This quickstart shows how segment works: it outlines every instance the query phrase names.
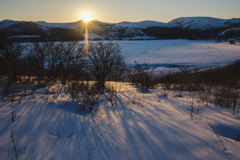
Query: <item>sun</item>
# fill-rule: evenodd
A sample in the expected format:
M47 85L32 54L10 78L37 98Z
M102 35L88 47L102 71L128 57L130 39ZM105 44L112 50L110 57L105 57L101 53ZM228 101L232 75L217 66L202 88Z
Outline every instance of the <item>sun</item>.
M81 16L81 20L86 21L84 22L88 22L92 20L92 16L88 13L83 13Z

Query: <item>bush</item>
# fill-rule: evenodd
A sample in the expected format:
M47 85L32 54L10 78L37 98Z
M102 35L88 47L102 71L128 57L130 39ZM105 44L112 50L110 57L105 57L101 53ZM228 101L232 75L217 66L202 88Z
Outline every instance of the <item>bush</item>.
M154 80L156 77L156 76L153 72L155 68L156 67L152 67L152 69L149 64L145 62L146 63L139 64L141 63L137 63L137 61L135 61L135 65L133 71L130 75L130 82L131 80L132 84L139 85L145 89L146 90L150 89L149 88L154 86L155 85Z
M88 82L71 82L70 84L71 90L69 91L74 102L75 99L77 102L77 103L81 104L82 108L82 110L86 110L86 109L90 112L97 109L97 108L101 102L100 97L100 95L98 91L97 85L94 84L96 83L91 84L87 81Z

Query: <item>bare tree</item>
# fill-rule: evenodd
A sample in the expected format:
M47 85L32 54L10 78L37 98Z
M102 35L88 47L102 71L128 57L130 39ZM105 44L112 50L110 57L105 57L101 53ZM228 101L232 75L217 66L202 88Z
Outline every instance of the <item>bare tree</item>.
M147 90L152 86L154 85L154 81L155 75L153 72L155 69L155 67L151 67L148 63L144 62L146 63L139 63L136 61L135 60L135 64L132 74L131 73L130 78L133 84L139 84Z
M122 49L118 44L111 42L113 41L108 42L104 42L100 41L101 42L91 43L89 44L89 48L87 56L89 60L88 69L93 76L100 88L104 88L105 86L105 82L112 73L113 72L115 72L114 76L121 76L117 74L119 70L120 72L120 66L124 66L124 57L120 54ZM115 69L118 68L118 70Z
M78 45L80 44L76 41L70 41L72 42L65 43L63 53L63 57L61 61L59 62L58 66L59 70L61 73L61 79L64 84L65 84L70 74L76 71L79 73L77 74L81 74L82 71L84 67L85 63L83 57L84 50L83 45Z
M36 75L37 74L39 85L41 80L44 76L45 72L45 65L47 61L47 56L46 45L45 43L37 42L36 42L31 45L31 49L30 51L32 54L34 58L34 62L36 66L37 71Z
M0 67L1 75L7 75L13 82L17 81L18 78L20 78L22 71L22 56L23 52L25 49L25 45L24 45L20 43L15 43L10 39L7 37L3 37L0 37Z
M47 59L46 58L47 63L47 67L46 67L48 70L47 79L51 79L49 78L53 77L57 78L58 76L58 70L60 70L56 68L58 68L58 64L62 61L64 53L63 54L65 45L64 42L47 42L45 43L44 43L46 47Z

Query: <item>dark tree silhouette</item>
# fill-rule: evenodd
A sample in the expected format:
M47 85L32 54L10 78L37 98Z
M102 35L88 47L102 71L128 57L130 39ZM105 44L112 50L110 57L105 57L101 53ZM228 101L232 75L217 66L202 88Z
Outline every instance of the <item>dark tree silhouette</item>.
M97 81L97 85L99 85L99 87L104 88L105 86L105 82L112 73L113 72L115 72L115 75L118 75L118 71L122 71L120 69L121 65L123 67L125 66L124 61L124 57L120 54L122 48L117 44L110 41L111 42L105 42L99 41L101 42L91 43L90 42L89 47L87 56L89 60L88 69L92 75L95 80ZM118 70L115 69L118 68ZM119 73L120 74L123 72Z

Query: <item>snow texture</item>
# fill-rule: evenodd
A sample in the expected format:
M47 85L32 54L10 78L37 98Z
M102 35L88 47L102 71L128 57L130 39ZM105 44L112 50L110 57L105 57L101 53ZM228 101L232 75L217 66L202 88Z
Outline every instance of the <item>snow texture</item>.
M177 98L170 95L167 99L161 96L162 88L152 89L147 93L139 93L136 88L126 83L118 83L118 88L121 84L121 89L117 92L118 102L115 109L111 107L110 102L104 100L100 105L98 110L94 113L90 114L80 111L78 104L72 102L70 96L64 92L64 86L60 85L53 86L36 90L34 96L24 96L19 104L18 100L13 103L0 101L1 110L0 111L0 159L8 159L8 149L9 151L9 160L15 159L15 155L13 145L10 140L12 130L18 157L19 160L32 159L37 160L43 159L47 160L54 159L63 160L88 159L97 160L101 159L110 160L114 159L117 160L144 160L149 159L153 160L164 159L190 159L199 160L206 159L213 160L240 159L240 143L223 134L220 138L226 148L226 152L220 149L221 143L209 125L210 124L219 130L223 129L224 126L236 128L240 128L239 119L235 119L231 110L223 109L219 110L216 106L209 104L209 108L199 105L199 114L195 114L193 120L190 120L190 106L188 102L189 93L183 93L184 96ZM11 122L12 108L14 105L15 122Z

